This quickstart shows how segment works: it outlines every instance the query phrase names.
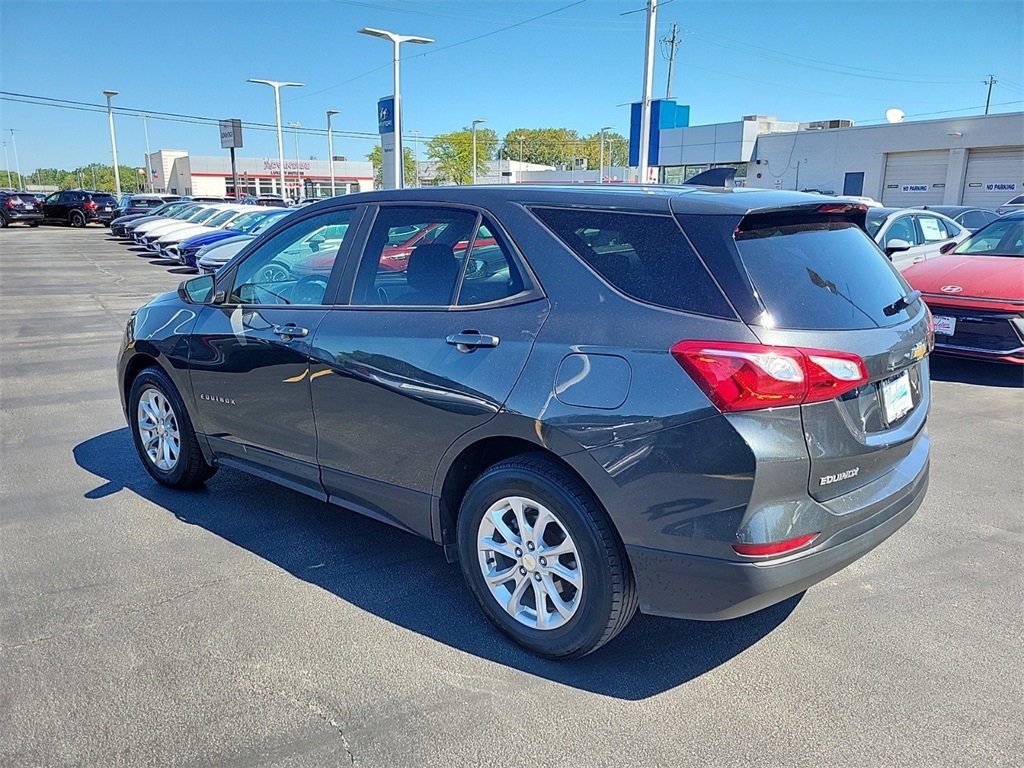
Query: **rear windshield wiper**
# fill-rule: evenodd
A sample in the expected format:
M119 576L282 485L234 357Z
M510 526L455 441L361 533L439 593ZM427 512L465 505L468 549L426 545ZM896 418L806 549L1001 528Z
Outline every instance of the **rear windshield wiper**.
M884 308L883 311L886 316L891 316L895 315L922 297L922 293L918 290L914 290Z

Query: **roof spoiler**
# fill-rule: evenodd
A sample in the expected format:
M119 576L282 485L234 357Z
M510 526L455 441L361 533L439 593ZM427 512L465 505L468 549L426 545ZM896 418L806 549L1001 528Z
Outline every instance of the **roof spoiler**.
M698 174L688 180L683 182L683 185L691 186L712 187L730 189L734 188L734 178L738 169L730 167L721 167L719 168L713 168Z

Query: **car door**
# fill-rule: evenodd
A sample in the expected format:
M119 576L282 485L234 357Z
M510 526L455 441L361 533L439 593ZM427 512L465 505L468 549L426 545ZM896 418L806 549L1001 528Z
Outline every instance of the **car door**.
M66 216L66 212L62 213L63 207L70 193L66 192L56 192L46 197L43 204L44 219L48 221L59 220L63 220Z
M354 206L303 217L262 244L218 279L217 292L224 292L223 302L203 308L193 332L189 360L195 403L195 427L208 437L210 447L225 463L266 470L285 483L323 498L316 458L316 442L309 379L309 351L314 332L326 313L323 300L335 263L344 259L345 237L336 235L346 229L358 211ZM334 232L329 249L312 245L325 229ZM317 257L319 270L301 270L304 262Z
M353 252L338 301L318 328L313 341L310 379L318 439L318 459L325 489L333 501L428 537L439 533L431 530L431 490L435 471L445 450L461 435L495 417L524 367L549 305L494 219L468 207L385 205L368 214L360 259ZM437 233L430 241L410 250L405 269L396 270L390 249L409 238L409 228Z
M882 246L895 266L899 269L903 269L909 266L917 259L920 253L920 239L912 215L906 214L895 218L889 225L882 235ZM889 253L888 249L893 246L894 241L902 241L909 244L910 248L905 250Z

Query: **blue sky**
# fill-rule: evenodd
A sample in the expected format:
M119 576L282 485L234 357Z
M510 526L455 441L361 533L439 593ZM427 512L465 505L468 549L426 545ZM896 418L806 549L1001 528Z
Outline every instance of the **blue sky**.
M616 106L641 96L645 13L645 0L368 0L175 2L167 0L47 2L40 0L0 0L0 91L102 105L104 88L120 91L114 104L127 109L274 123L272 90L245 82L251 77L304 82L306 87L283 92L283 121L324 130L327 109L342 110L335 118L335 153L362 160L374 139L345 136L345 132L375 133L375 101L391 91L390 45L355 33L363 25L436 38L434 46L404 46L402 72L406 128L430 136L483 119L501 135L516 127L570 127L589 134L608 124L627 132L628 108ZM982 113L987 75L996 75L992 112L1024 110L1024 3L1014 0L848 2L760 0L661 0L659 38L677 22L682 38L676 62L674 96L692 106L692 124L734 120L745 114L772 114L788 120L851 118L860 123L883 121L886 108L899 107L912 119ZM0 101L0 128L14 167L9 129L14 127L22 170L110 161L107 114L5 100ZM182 148L198 155L221 153L216 127L153 118L148 121L151 148ZM116 116L120 162L141 166L145 143L140 118ZM276 157L275 133L248 129L242 156ZM327 157L325 136L300 135L300 156ZM664 96L668 62L658 53L654 95ZM294 137L285 134L285 157L294 157Z

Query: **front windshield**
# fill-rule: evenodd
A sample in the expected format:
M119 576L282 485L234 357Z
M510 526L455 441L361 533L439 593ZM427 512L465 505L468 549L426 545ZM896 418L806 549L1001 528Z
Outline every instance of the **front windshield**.
M998 219L974 234L952 252L956 255L975 255L1019 257L1024 256L1024 219L1020 218L1006 219Z
M200 224L206 222L219 213L219 209L209 208L198 213L190 218L189 221L196 224Z
M210 219L207 223L208 226L217 227L228 222L239 215L239 212L235 210L226 210Z
M232 231L245 233L250 229L256 226L267 214L261 211L251 211L243 214L231 222L225 229Z
M249 234L253 235L257 235L263 232L286 216L289 215L290 211L282 211L282 212L268 216L250 231Z

